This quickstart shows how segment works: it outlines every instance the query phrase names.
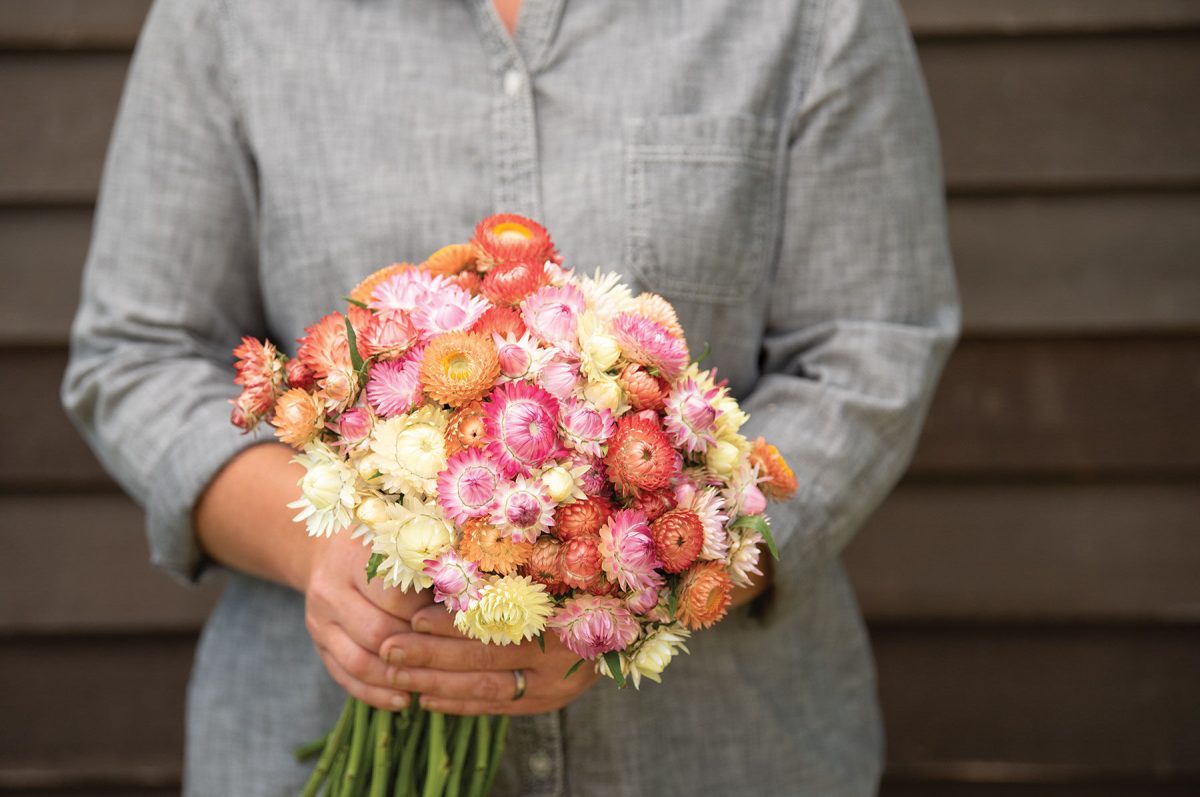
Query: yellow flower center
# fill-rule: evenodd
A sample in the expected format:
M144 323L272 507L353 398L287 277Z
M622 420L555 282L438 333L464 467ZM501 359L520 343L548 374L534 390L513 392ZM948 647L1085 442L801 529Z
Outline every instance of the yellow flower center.
M447 378L451 380L461 382L470 379L471 375L471 359L464 353L460 351L447 355L443 360L443 370Z
M517 239L526 240L530 240L534 237L532 231L524 225L513 222L507 222L496 225L492 228L492 232L496 237L502 241Z

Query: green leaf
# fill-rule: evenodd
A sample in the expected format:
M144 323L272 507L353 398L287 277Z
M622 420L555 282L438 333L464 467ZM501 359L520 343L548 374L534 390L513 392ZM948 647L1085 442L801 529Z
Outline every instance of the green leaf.
M374 312L368 305L361 301L354 299L350 297L343 297L346 302L350 304L358 307L362 309L367 310Z
M698 367L708 358L711 353L711 347L710 343L706 341L704 345L704 348L700 356L693 361Z
M572 675L585 663L585 659L581 658L572 665L569 669L564 676L564 680L568 679Z
M731 528L738 528L747 527L759 532L763 537L774 559L779 560L780 556L768 522L762 515L745 515L740 517L728 526Z
M358 349L356 333L348 317L345 321L347 332L350 356L353 368L361 375L364 369L364 362Z
M604 660L613 678L616 682L619 688L624 688L625 684L625 678L621 670L620 663L620 654L616 651L604 652Z
M536 638L540 649L543 654L545 651L545 645L544 632L543 634L539 634Z
M677 595L673 588L669 593L669 604L668 606L669 614L672 620L676 620L677 604Z
M377 575L379 567L381 566L385 558L383 554L377 553L373 553L370 557L366 569L368 583Z
M372 481L379 478L383 475L381 471L376 470L368 477L367 481Z

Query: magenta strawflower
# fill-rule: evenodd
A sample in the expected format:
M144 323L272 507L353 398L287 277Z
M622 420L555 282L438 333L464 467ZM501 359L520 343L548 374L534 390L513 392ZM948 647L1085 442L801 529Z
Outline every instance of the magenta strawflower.
M720 413L714 402L720 394L720 389L715 387L705 390L691 377L679 382L669 394L665 403L664 428L673 444L691 454L704 451L716 441L716 421Z
M567 398L562 404L559 418L564 441L568 446L581 453L597 457L603 453L602 447L614 433L616 426L610 410L598 410L588 403L574 398Z
M498 464L504 478L530 474L550 458L561 456L565 450L558 438L558 402L553 396L537 386L524 382L512 382L498 386L490 395L485 405L484 421L486 434L489 440L487 451Z
M370 412L360 407L356 407L343 412L336 422L336 430L342 445L354 445L364 440L370 433L372 426L372 420Z
M548 344L571 351L577 347L576 334L579 315L586 309L586 300L581 290L572 284L561 287L543 287L524 299L521 305L522 317L528 330Z
M651 585L655 576L653 571L662 565L656 554L650 527L644 514L637 510L618 510L599 531L600 542L599 547L605 575L625 590L636 590Z
M517 477L514 482L500 485L496 492L495 503L490 515L492 524L507 531L515 542L532 542L554 524L554 505L540 480Z
M607 652L623 650L635 640L639 633L639 625L625 605L617 598L582 595L566 600L549 620L547 626L555 631L564 645L581 658L591 661Z
M448 518L461 525L468 519L489 514L494 507L497 488L500 483L498 467L480 448L466 448L450 456L444 470L439 474L437 482L438 502Z
M631 361L656 370L669 379L677 378L687 366L688 352L686 343L673 335L662 325L636 313L625 312L617 315L612 322L613 334L626 357Z
M425 559L423 573L431 578L435 601L444 603L450 611L465 611L470 602L479 598L484 581L480 576L478 565L474 562L460 558L453 549L446 549L435 559Z
M402 359L377 362L371 366L366 391L368 403L377 414L385 418L407 413L423 401L423 388L421 384L419 374L424 347L411 350Z

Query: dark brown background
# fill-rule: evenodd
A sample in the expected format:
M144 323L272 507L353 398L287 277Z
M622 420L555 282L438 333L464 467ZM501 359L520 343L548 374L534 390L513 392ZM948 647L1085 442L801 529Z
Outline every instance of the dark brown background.
M965 307L965 337L948 368L911 473L848 551L848 559L876 644L889 744L888 797L1120 797L1200 794L1200 212L1200 3L1193 0L904 0L940 119L947 170L952 236ZM0 0L0 373L6 386L0 452L0 795L169 794L178 790L183 692L194 638L215 593L181 590L147 565L138 510L116 490L66 422L56 397L103 152L145 0Z

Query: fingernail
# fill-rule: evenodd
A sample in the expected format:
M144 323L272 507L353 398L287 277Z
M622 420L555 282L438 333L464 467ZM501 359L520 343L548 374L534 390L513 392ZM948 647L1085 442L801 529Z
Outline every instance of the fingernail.
M394 647L387 650L384 655L385 664L390 665L398 665L402 663L403 657L403 653L399 648Z
M391 699L391 704L394 710L402 710L406 708L408 704L408 697L405 695L399 694L393 696Z
M401 688L401 685L404 680L404 671L397 667L391 667L387 670L386 674L390 684L394 687Z

